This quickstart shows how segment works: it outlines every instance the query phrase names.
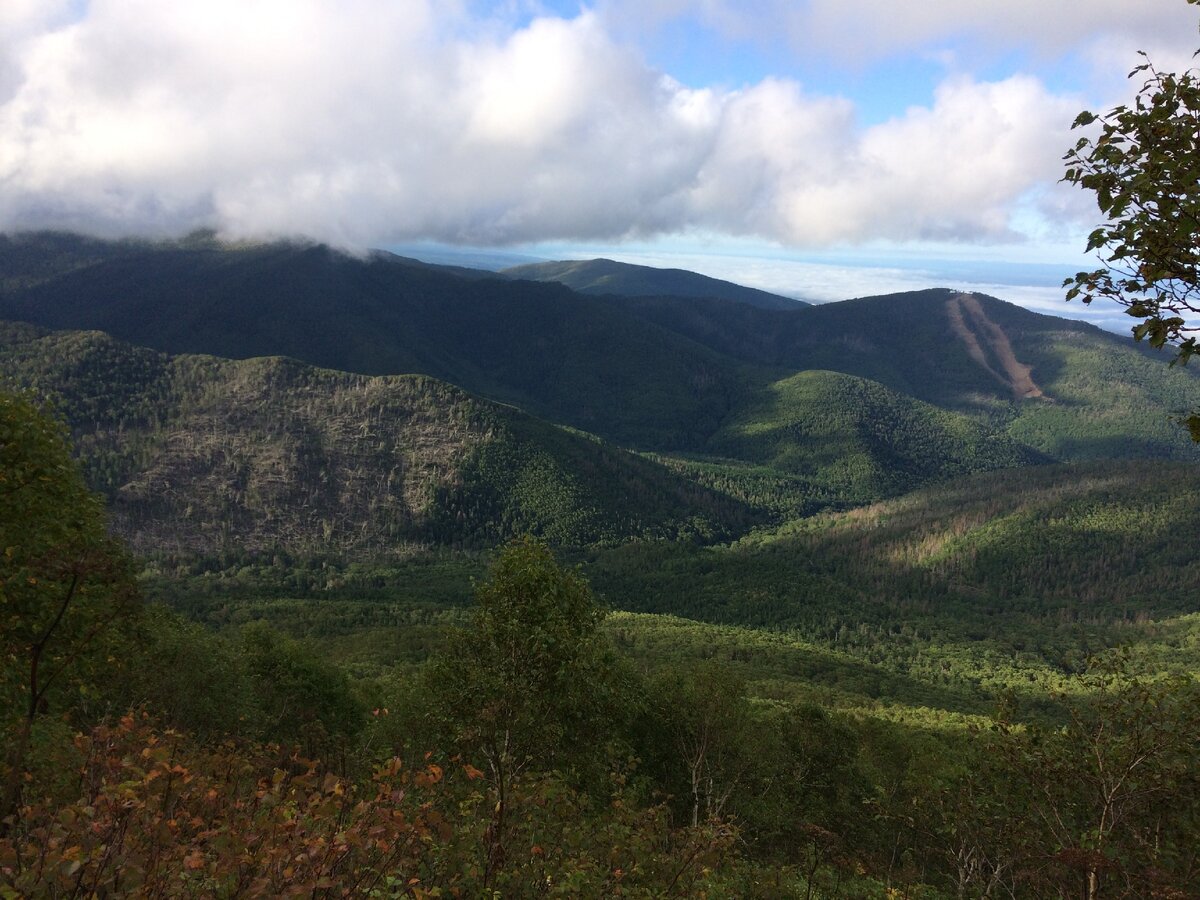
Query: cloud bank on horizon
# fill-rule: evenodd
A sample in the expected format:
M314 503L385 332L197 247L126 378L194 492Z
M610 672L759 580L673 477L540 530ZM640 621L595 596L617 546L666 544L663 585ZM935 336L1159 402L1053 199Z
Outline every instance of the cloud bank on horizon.
M104 234L171 235L206 226L230 237L305 236L357 248L416 239L491 246L553 240L608 241L695 232L745 236L803 249L874 241L999 243L1038 240L1091 222L1086 200L1057 186L1071 121L1083 105L1108 104L1139 46L1186 65L1196 34L1194 12L1180 0L1090 0L1046 5L1040 0L898 3L879 0L598 0L593 4L395 0L7 0L0 8L0 229L61 228ZM859 69L907 54L942 60L945 72L924 101L865 124L855 102L839 92L809 88L794 74L767 75L745 84L686 85L655 62L654 34L680 21L712 40ZM1096 69L1094 92L1062 88L1046 74L1064 62ZM997 71L1014 46L1032 63Z

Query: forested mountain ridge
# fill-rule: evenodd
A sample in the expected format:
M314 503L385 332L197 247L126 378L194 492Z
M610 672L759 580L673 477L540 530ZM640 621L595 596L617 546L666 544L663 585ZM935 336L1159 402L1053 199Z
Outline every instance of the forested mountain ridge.
M639 298L620 298L631 312L684 335L736 361L770 367L774 372L833 371L874 381L899 394L972 417L1050 459L1159 458L1200 459L1186 432L1170 419L1200 406L1200 380L1192 367L1168 367L1162 354L1086 323L1035 313L993 297L937 289L828 303L788 313L703 301Z
M231 549L370 554L410 543L483 546L525 530L570 547L639 537L729 539L751 527L832 506L840 509L964 474L1045 462L1046 458L982 422L890 391L878 383L831 372L803 372L752 392L705 445L706 456L640 456L471 395L426 376L365 376L323 370L281 356L234 360L184 354L176 356L114 340L100 332L52 332L19 323L0 323L0 363L9 383L53 399L69 423L92 485L108 496L118 528L136 548L212 553Z
M623 535L729 537L754 524L877 500L969 473L1049 462L1109 458L1200 459L1196 448L1168 416L1200 405L1200 380L1090 326L1032 313L993 298L936 290L777 310L719 298L584 296L559 285L484 277L380 253L361 260L313 244L224 245L203 234L175 243L103 242L62 234L0 238L0 312L51 325L111 329L117 340L9 328L3 368L13 383L60 393L94 483L110 494L131 536L168 485L196 526L225 517L226 533L167 540L209 550L249 534L253 546L313 546L319 535L338 533L340 548L382 546L388 541L487 542L524 527L569 544L607 542ZM535 415L650 454L642 461L621 451L502 412L505 441L480 443L476 432L456 432L445 468L415 463L394 505L395 464L371 449L347 472L299 462L332 445L320 426L293 411L309 407L366 434L390 415L388 392L364 394L347 406L351 374L310 373L307 364L370 375L421 373L468 391L473 409L501 410L473 397L509 402ZM201 409L235 445L254 444L224 430L238 416L274 450L279 476L245 490L256 464L189 457L180 448L212 447ZM309 476L321 472L356 485L353 512L309 508L304 527L265 510L290 508L304 499L266 485L302 481L306 496L335 497ZM232 385L258 383L261 410L246 408L234 416L216 398L250 397ZM134 447L163 447L165 422L178 437L174 455L152 458ZM404 389L432 410L434 382L413 378ZM505 466L530 474L549 457L554 474L503 483ZM243 359L243 363L165 356L182 348ZM443 512L417 513L411 500L423 491L429 502ZM604 502L583 499L585 481L609 496ZM627 478L640 485L625 502L618 486ZM450 416L459 395L439 394ZM513 507L515 483L529 494ZM613 481L579 473L614 472ZM360 537L347 537L359 518Z
M652 267L618 262L607 259L580 260L524 264L501 270L502 275L515 279L558 282L582 293L601 295L696 298L713 298L718 300L733 301L764 309L791 310L809 305L808 303L681 269Z
M380 254L359 260L320 246L283 244L223 245L202 236L173 244L115 243L41 233L0 239L0 317L58 328L102 330L121 340L170 352L201 352L231 358L284 355L318 366L363 374L425 374L639 450L709 454L709 442L781 380L803 371L824 370L869 379L899 394L968 416L1051 459L1166 457L1196 460L1196 449L1167 417L1200 406L1200 380L1186 367L1167 368L1157 356L1089 325L1034 313L993 298L942 289L770 310L718 298L587 296L557 285L479 276Z
M54 332L0 323L0 369L18 384L52 398L71 426L91 484L107 496L115 528L141 551L213 553L231 550L388 556L412 544L485 546L528 531L567 545L649 537L718 536L736 534L760 518L748 506L686 481L665 466L537 420L515 409L479 399L426 376L362 376L323 370L278 356L238 361L192 355L175 356L122 343L98 332Z
M104 331L121 340L172 353L205 353L224 357L289 356L317 366L362 374L424 374L619 442L668 449L691 445L713 432L744 386L746 368L671 332L630 317L604 300L577 294L558 284L468 278L375 255L361 260L318 245L103 244L101 253L61 253L62 236L37 235L0 241L0 272L15 255L24 270L39 269L37 283L6 283L0 302L0 317L56 328Z

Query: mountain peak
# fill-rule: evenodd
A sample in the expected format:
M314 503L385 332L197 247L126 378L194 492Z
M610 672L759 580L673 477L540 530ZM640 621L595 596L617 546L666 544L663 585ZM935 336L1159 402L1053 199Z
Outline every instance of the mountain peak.
M528 264L503 270L503 274L513 278L537 281L556 281L582 293L598 295L714 298L742 303L761 308L794 310L809 305L805 302L682 269L662 268L619 262L604 257L590 260L573 260Z

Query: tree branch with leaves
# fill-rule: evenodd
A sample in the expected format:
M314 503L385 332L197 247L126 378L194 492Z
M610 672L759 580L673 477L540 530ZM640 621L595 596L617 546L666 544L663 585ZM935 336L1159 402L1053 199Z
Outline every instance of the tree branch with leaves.
M1156 348L1172 347L1176 354L1172 363L1186 364L1197 351L1200 328L1200 69L1177 73L1158 70L1143 51L1142 61L1128 76L1144 80L1133 101L1102 114L1084 111L1075 120L1073 128L1099 130L1081 137L1065 156L1066 170L1063 181L1093 193L1104 222L1090 233L1086 251L1096 253L1103 266L1091 271L1082 271L1064 281L1068 300L1079 298L1087 305L1098 299L1116 302L1139 322L1131 328L1133 337ZM1194 440L1200 441L1200 413L1185 419ZM1186 0L1199 6L1200 0Z

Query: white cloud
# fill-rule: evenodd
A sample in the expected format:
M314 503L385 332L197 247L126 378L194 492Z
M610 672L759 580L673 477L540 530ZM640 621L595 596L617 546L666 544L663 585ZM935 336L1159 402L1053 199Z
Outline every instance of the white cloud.
M610 239L700 229L810 246L875 239L1007 240L1016 238L1017 214L1058 175L1067 124L1080 103L1054 95L1032 77L983 82L954 77L940 87L931 105L863 130L847 100L809 95L793 82L770 79L741 91L693 90L680 86L612 37L603 14L539 18L516 30L496 18L472 19L463 5L419 0L92 0L82 18L38 17L25 0L0 19L10 53L10 92L0 92L0 228L61 227L107 232L177 232L212 225L232 236L303 234L354 247L421 238L482 244L557 239ZM736 8L711 0L704 13L719 22ZM685 3L660 0L657 15L670 15Z
M614 22L644 29L687 16L732 40L754 40L767 44L787 41L796 50L844 63L858 64L903 53L941 48L947 42L966 42L979 51L1011 50L1016 47L1051 56L1087 47L1094 41L1118 42L1128 50L1150 44L1194 47L1197 36L1196 11L1181 0L928 0L680 0L599 0L599 9Z
M67 19L71 11L70 0L6 0L0 7L0 104L9 99L20 84L22 73L18 61L27 42L36 38L47 30L60 25Z
M1167 32L1196 35L1196 12L1177 0L984 0L924 0L904 3L893 0L812 0L794 6L797 39L802 32L805 43L832 48L844 54L884 54L967 36L984 46L1029 47L1043 53L1060 53L1066 48L1085 44L1097 38L1119 33L1132 41L1146 41Z
M1068 141L1068 125L1078 103L1051 95L1034 78L1016 77L995 83L978 83L964 79L949 80L938 89L932 108L910 108L903 116L861 131L855 128L853 108L844 101L806 98L794 85L770 81L727 98L724 120L715 147L697 181L695 224L733 232L747 230L802 247L881 238L900 240L1018 240L1011 223L1023 197L1041 183L1058 178L1060 150Z

